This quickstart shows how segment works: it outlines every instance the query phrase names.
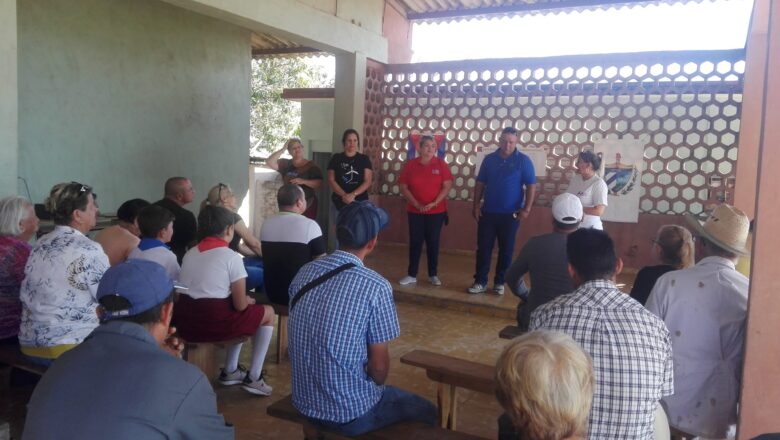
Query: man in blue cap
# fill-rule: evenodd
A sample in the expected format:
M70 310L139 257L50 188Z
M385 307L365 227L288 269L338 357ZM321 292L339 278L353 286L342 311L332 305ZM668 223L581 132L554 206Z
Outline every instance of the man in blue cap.
M390 283L377 273L363 265L363 260L376 246L378 233L388 224L388 214L368 201L358 201L347 205L339 212L336 232L341 248L332 254L304 265L293 280L289 290L289 347L292 369L292 404L314 424L347 436L355 436L405 420L421 421L433 425L436 418L436 409L430 402L416 395L385 384L389 369L389 342L399 336L400 331Z
M180 359L181 343L170 336L175 330L170 325L176 288L163 267L154 262L132 259L106 270L98 288L98 315L102 323L79 346L62 355L49 369L39 383L29 402L24 435L26 439L70 438L89 439L192 438L233 439L234 431L217 412L216 397L208 380L198 368Z

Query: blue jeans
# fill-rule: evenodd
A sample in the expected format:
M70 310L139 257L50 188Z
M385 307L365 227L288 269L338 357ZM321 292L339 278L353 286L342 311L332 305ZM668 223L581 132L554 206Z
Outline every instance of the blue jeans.
M498 253L494 281L494 285L503 285L505 273L511 263L517 231L520 223L519 219L515 218L512 213L507 214L487 213L483 212L478 223L478 234L475 283L486 285L490 266L494 242L498 241Z
M248 257L244 259L244 265L247 273L246 286L247 291L254 289L257 293L263 291L264 281L264 270L262 258L252 257Z
M355 436L386 427L402 421L413 421L422 422L434 427L437 417L437 411L435 406L425 399L414 394L392 386L385 386L383 394L379 402L363 415L349 422L343 423L336 423L314 419L309 420L316 426L320 426L341 435Z

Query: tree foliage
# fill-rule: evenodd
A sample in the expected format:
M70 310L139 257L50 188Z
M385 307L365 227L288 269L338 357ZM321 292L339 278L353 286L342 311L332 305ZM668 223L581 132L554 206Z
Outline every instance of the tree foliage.
M265 156L269 153L280 148L290 136L299 136L301 131L301 116L300 103L287 100L280 97L284 88L333 87L332 81L321 66L314 65L299 57L279 57L277 58L265 58L252 61L250 135L250 156Z

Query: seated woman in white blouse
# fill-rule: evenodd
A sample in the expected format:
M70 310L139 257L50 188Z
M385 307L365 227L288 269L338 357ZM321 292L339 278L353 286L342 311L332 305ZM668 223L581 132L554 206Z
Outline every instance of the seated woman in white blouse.
M46 202L46 208L51 213L55 226L54 230L40 238L33 248L26 265L25 276L20 289L20 299L22 303L22 314L19 336L21 351L36 363L48 365L63 353L81 343L98 325L96 294L98 283L109 266L109 259L99 244L85 236L96 225L98 208L92 188L80 183L72 182L54 185Z
M601 162L601 158L591 151L582 151L579 155L578 160L575 165L577 172L572 178L566 192L576 195L582 203L584 216L580 228L588 228L603 229L601 217L608 203L608 188L604 180L595 173L600 168Z

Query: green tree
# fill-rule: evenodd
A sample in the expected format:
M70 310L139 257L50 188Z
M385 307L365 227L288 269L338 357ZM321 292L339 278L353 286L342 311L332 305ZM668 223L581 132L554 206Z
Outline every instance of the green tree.
M333 87L333 82L321 66L313 65L300 57L278 57L252 60L250 139L250 157L263 156L280 148L289 137L301 135L301 112L299 103L283 99L281 95L284 88L300 88Z

